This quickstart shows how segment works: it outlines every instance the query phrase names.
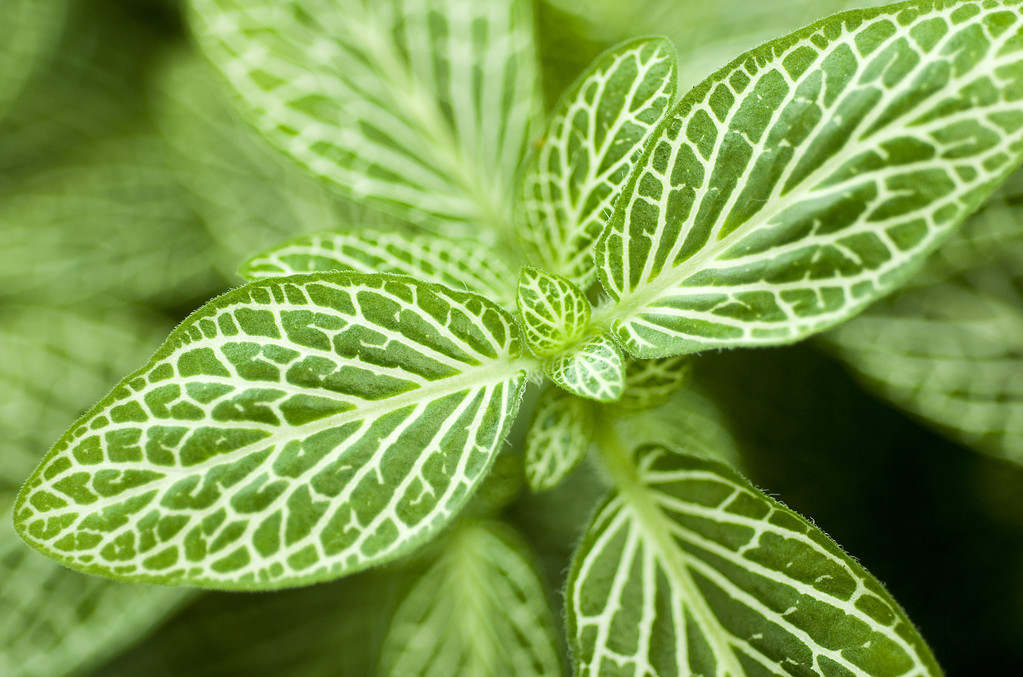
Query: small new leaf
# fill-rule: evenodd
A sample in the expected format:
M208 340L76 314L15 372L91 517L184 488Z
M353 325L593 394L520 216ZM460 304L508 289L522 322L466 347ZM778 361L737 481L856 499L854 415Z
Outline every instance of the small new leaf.
M546 388L538 399L525 440L525 477L532 491L545 491L557 486L584 458L590 445L593 429L593 414L591 406L584 400L560 388Z
M611 402L620 398L625 388L625 366L622 351L611 337L604 335L596 335L544 362L544 373L557 385L578 396L602 402Z
M511 528L499 523L468 523L458 528L445 543L445 549L439 560L417 582L396 612L384 643L380 675L388 677L445 677L457 675L503 675L551 677L563 674L558 653L554 619L528 547Z
M745 54L685 96L657 128L617 202L612 217L595 247L601 283L616 302L596 324L610 324L623 347L638 357L668 356L719 347L790 343L841 322L904 281L933 249L1017 166L1023 154L1023 44L1018 37L1023 21L1019 0L963 2L918 2L837 15Z
M597 59L564 95L556 107L542 146L524 174L521 197L525 219L520 235L527 255L541 267L559 274L585 289L594 279L592 247L600 233L637 154L675 95L676 61L674 46L663 38L631 40L610 50Z
M556 355L570 347L585 334L591 315L591 306L584 293L569 280L542 270L527 267L521 270L518 285L518 305L522 318L525 339L531 351L538 357L548 357Z
M407 235L396 233L321 233L292 239L252 258L241 267L240 274L250 280L312 272L337 270L408 275L424 281L438 283L457 290L475 291L504 305L514 304L515 292L511 286L514 275L502 261L488 253L485 247L473 246L464 247L450 239L424 234Z
M435 535L465 504L489 468L518 407L525 376L536 362L522 356L514 318L484 297L398 276L346 273L323 273L258 281L215 299L185 321L144 368L127 378L61 438L23 488L14 511L19 532L35 548L73 568L127 580L190 584L228 589L268 589L334 578L396 557Z
M942 674L925 643L882 585L810 522L763 494L727 466L650 445L638 451L635 473L598 511L575 556L568 581L566 614L579 677L698 675L729 677L757 674L772 675L936 676Z

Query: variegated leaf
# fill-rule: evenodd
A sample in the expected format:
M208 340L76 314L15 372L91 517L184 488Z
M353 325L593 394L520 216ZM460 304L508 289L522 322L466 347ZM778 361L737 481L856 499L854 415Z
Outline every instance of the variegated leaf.
M622 395L625 385L625 365L621 350L611 337L604 335L594 335L571 348L545 361L543 366L545 374L557 385L578 396L603 402L615 401Z
M632 358L626 359L624 390L622 396L615 402L615 406L631 410L651 409L664 403L688 382L692 371L691 359L687 356L672 356L672 357L643 360Z
M529 3L507 0L476 2L469 0L305 0L283 3L273 0L192 0L192 24L203 48L235 88L244 109L272 142L355 198L450 226L461 223L463 232L510 236L512 185L539 112L536 58Z
M1018 36L1023 20L1018 0L971 2L917 2L838 15L747 53L685 96L659 126L632 175L596 248L601 281L615 302L596 324L610 324L626 349L638 357L658 357L718 347L789 343L845 320L907 278L923 260L1019 163L1023 149L1023 43Z
M598 511L577 552L569 576L566 610L578 676L633 675L640 677L694 675L738 677L744 675L853 675L861 677L941 675L932 655L903 612L878 582L810 522L755 489L734 471L721 464L651 446L638 451L635 469L628 469L618 491Z
M526 342L532 352L539 357L550 357L565 350L581 339L586 330L591 314L591 306L584 293L570 281L562 277L539 269L526 267L521 270L517 290L517 300Z
M540 396L535 407L525 441L525 477L532 491L545 491L558 485L584 458L590 445L593 431L593 412L590 404L560 388L547 388Z
M457 675L506 675L547 677L563 674L558 653L554 620L528 546L515 531L503 524L470 522L459 527L447 540L441 557L417 582L398 609L384 643L380 675L390 677L447 677Z
M319 271L348 270L359 272L403 274L456 289L478 292L506 306L515 304L514 274L504 263L485 248L471 245L464 246L458 242L426 234L407 235L394 233L320 233L290 240L252 258L242 266L240 273L249 280Z
M519 231L529 259L541 267L565 277L585 289L595 278L592 248L630 171L636 155L674 97L676 81L675 50L664 38L646 38L621 44L600 56L563 96L554 112L542 145L523 176L522 194L524 227Z
M15 510L19 533L32 545L70 567L127 580L186 583L228 589L276 588L334 578L398 556L432 537L461 509L487 471L517 409L526 373L536 362L522 356L513 317L483 297L397 276L332 272L254 282L214 300L183 323L144 368L127 378L62 437L23 488Z

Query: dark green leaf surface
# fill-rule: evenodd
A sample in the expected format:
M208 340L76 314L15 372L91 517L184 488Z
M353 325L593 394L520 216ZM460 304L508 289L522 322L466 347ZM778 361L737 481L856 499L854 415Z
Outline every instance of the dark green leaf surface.
M636 474L599 510L576 555L569 577L566 605L577 670L581 677L601 675L682 676L854 675L858 677L941 674L932 655L900 608L869 574L808 521L761 493L728 467L651 445L638 451Z
M681 100L657 129L596 247L601 282L615 302L602 317L630 352L641 357L667 356L718 347L789 343L843 321L902 282L945 237L1018 165L1023 149L1023 44L1019 1L921 2L838 15L754 50L710 78Z
M34 546L69 566L126 580L187 583L220 588L273 588L328 579L392 559L430 538L460 510L490 466L518 406L525 373L536 364L522 356L512 316L482 297L396 276L333 273L258 281L214 300L183 323L144 368L129 377L64 435L24 487L15 510L20 534Z

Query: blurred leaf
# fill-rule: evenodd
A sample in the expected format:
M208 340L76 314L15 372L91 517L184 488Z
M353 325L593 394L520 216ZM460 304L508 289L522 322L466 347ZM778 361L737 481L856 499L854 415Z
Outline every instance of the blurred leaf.
M73 572L29 549L15 533L10 515L15 491L65 425L115 382L119 374L144 360L162 328L157 320L144 320L124 314L95 319L55 310L27 309L0 312L0 355L6 356L0 367L0 431L6 443L0 458L0 674L9 677L51 677L78 672L125 647L157 623L192 593L176 589L125 585Z
M3 86L0 90L0 120L4 117L12 103L16 100L24 85L51 56L59 37L67 7L67 0L4 0L0 5L0 75L3 79Z

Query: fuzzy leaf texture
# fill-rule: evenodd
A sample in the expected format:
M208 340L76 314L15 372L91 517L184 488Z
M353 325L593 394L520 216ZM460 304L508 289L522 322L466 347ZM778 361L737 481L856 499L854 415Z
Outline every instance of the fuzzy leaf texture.
M628 351L639 357L659 357L719 347L786 344L839 323L903 282L935 247L1018 165L1023 151L1023 18L1018 0L972 2L920 2L839 14L747 53L684 96L655 131L595 248L600 280L615 303L602 316Z
M591 306L582 290L565 278L536 268L522 268L518 284L517 300L526 342L532 352L539 357L551 357L569 348L584 335L591 316Z
M522 185L523 226L520 235L527 254L538 266L565 277L584 289L593 281L592 246L600 234L614 202L631 169L633 160L674 97L677 67L674 47L664 38L632 40L603 53L563 96L555 109L542 144L525 173Z
M384 644L380 675L387 677L448 677L454 675L505 675L548 677L563 674L558 653L554 619L528 546L514 530L502 524L469 522L457 528L445 542L443 553L416 583L396 612Z
M478 292L506 306L513 307L515 303L514 274L501 260L479 246L465 246L447 239L427 234L404 235L399 233L320 233L292 239L254 257L245 263L240 271L243 277L251 280L302 273L336 270L347 270L369 273L387 273L407 275L426 281L442 284L453 289Z
M424 217L447 231L459 223L461 233L509 229L514 178L540 113L537 67L529 3L506 0L381 0L303 0L283 3L276 0L192 0L192 25L203 48L236 91L244 109L270 141L351 196L423 221Z
M23 488L15 508L18 531L35 548L73 568L126 580L189 584L227 589L270 589L334 578L394 558L434 536L464 505L489 468L516 411L530 360L522 357L513 318L487 299L398 276L332 273L258 281L215 299L187 319L145 367L127 378L61 438Z
M578 396L602 402L611 402L620 398L625 388L625 365L622 351L611 337L599 334L589 337L577 345L547 360L544 364L544 373L558 386Z
M908 619L879 583L810 522L763 494L727 466L651 445L638 450L634 478L599 508L573 560L566 596L568 626L579 677L603 675L650 677L697 675L728 677L800 674L874 676L940 675L933 656Z

